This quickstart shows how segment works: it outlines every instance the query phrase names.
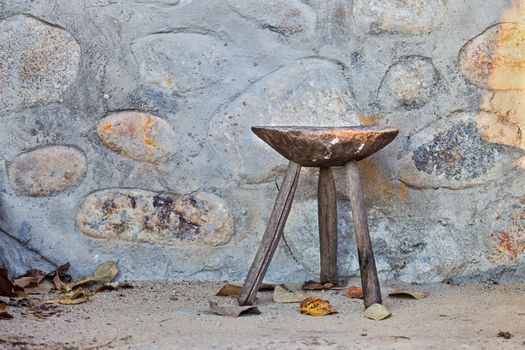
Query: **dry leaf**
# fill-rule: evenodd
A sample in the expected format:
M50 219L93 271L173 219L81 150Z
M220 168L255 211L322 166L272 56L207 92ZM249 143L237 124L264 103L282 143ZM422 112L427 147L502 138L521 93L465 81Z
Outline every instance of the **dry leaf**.
M8 277L7 270L4 268L0 268L0 296L15 297L25 297L26 295L24 291L24 288L19 287L15 285L10 281Z
M73 299L69 297L66 297L62 299L51 299L44 302L44 304L58 304L71 305L80 304L88 301L89 300L89 296L84 296L83 298L79 299Z
M349 286L346 292L346 297L352 299L363 299L364 295L363 293L363 289L361 287L353 286Z
M66 293L65 292L66 297L75 300L73 299L78 299L81 297L89 296L89 292L88 294L85 290L79 289L75 289L77 290L72 290Z
M109 283L101 285L96 286L94 290L95 293L98 293L106 291L112 291L124 289L130 289L134 288L132 285L126 282L122 282L124 283Z
M335 313L338 311L334 309L327 300L324 300L318 297L308 297L301 302L300 307L300 313L315 316L323 316Z
M25 292L28 294L45 294L49 293L52 288L53 290L54 285L53 283L47 280L43 280L42 282L37 285L39 286L25 288Z
M227 283L214 295L219 296L240 296L242 288L242 286ZM275 285L264 283L262 283L259 287L258 291L269 291L274 290L275 286Z
M301 288L301 289L306 290L326 290L330 289L335 286L334 285L333 283L329 283L329 282L322 284L318 282L310 280L311 281L306 281Z
M65 284L65 290L70 290L83 285L94 283L99 281L99 279L98 278L94 276L90 276L71 283Z
M49 272L45 277L47 278L54 279L55 276L58 275L61 281L65 283L68 283L72 281L71 276L66 272L68 271L70 267L70 263L68 262L64 264Z
M241 293L242 287L237 285L227 283L214 295L219 296L239 296Z
M108 283L112 281L116 276L118 273L118 269L117 262L113 261L107 261L97 266L95 273L95 277L102 283Z
M16 278L13 282L14 285L22 288L33 287L37 286L41 283L44 278L45 277L43 273L41 275L29 276L21 277L17 279Z
M0 295L2 296L13 297L17 296L16 290L14 285L11 282L8 277L7 270L4 268L0 268Z
M0 296L0 303L2 303L8 305L10 302L10 298L8 297Z
M53 281L56 289L60 291L64 291L68 289L67 288L66 284L62 282L59 274L58 273L54 276Z
M367 309L366 308L364 315L368 318L375 320L382 320L390 316L391 312L384 306L381 304L376 304L378 303L370 305Z
M227 305L219 305L213 301L209 301L210 308L214 313L219 315L233 317L237 317L243 314L261 314L260 310L255 306L249 306Z
M291 292L280 286L276 286L274 289L273 300L276 303L299 303L303 301L308 296L304 293Z
M0 319L11 319L14 317L9 313L8 309L8 307L6 304L2 303L0 303Z
M390 291L387 295L394 297L410 297L418 300L421 299L425 298L430 294L427 292L421 292L413 291L405 289L395 289L397 290Z
M273 291L275 289L276 285L272 284L262 283L261 284L259 287L258 291Z

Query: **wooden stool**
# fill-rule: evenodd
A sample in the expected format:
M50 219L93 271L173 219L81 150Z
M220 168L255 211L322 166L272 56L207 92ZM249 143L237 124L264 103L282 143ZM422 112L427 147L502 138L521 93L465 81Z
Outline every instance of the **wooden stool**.
M251 131L290 161L272 211L266 230L243 286L239 301L239 305L253 305L257 292L280 240L292 203L298 182L301 166L320 168L318 188L318 209L321 265L320 276L321 282L337 283L337 223L336 190L331 167L338 166L345 166L346 176L354 225L355 237L358 252L365 307L382 301L376 267L369 232L365 204L361 186L357 162L378 151L394 140L400 130L395 128L379 126L323 127L253 127Z

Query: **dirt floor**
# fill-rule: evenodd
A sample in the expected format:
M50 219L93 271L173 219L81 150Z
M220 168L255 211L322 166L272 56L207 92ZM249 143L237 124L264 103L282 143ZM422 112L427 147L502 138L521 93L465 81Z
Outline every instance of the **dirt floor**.
M0 320L0 348L7 349L369 349L525 349L525 285L456 286L448 285L416 286L411 289L431 292L427 298L419 300L385 297L384 303L392 313L390 319L375 321L364 318L362 300L347 299L342 291L329 291L313 293L329 300L340 313L322 317L305 316L299 313L297 304L276 304L272 302L272 292L260 292L258 305L262 314L233 318L215 315L209 311L209 299L223 304L236 302L232 297L214 297L222 283L202 283L188 282L178 283L136 282L133 289L98 293L85 304L60 306L61 312L40 321L30 314L24 314L24 308L10 307L14 320ZM393 286L383 286L386 293Z

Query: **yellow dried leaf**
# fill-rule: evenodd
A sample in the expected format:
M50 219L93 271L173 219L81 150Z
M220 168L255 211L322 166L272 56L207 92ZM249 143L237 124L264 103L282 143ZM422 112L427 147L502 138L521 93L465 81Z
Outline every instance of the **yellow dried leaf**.
M95 273L95 278L96 278L103 284L111 282L116 276L118 273L118 269L117 262L113 261L107 261L97 266Z
M87 296L82 297L84 298L78 299L72 299L69 297L67 297L63 299L51 299L44 302L44 304L56 304L73 305L80 304L88 301L89 299L89 297Z
M63 291L67 290L67 288L66 284L62 282L58 273L57 273L53 279L54 285L55 283L55 288L58 290Z
M227 283L214 295L219 296L239 296L241 293L242 287L237 285Z
M334 309L327 300L324 300L318 297L308 297L301 302L300 307L300 313L313 316L323 316L335 313L338 311Z
M377 304L377 303L369 306L365 311L365 316L368 318L375 320L382 320L390 316L391 312L384 306L381 304Z
M89 296L91 294L81 289L75 289L77 290L72 290L68 292L65 294L66 296L67 297L74 300L74 299L78 299L81 297Z
M94 276L90 276L74 282L70 283L64 285L64 289L61 290L71 290L79 286L83 285L97 282L100 280L99 278Z

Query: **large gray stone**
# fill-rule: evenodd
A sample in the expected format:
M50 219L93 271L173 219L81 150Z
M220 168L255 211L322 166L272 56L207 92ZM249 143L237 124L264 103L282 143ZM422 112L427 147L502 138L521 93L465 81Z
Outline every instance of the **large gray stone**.
M390 67L383 80L378 92L378 98L382 107L388 111L407 109L414 109L423 106L429 99L438 80L438 74L430 59L415 56L405 58Z
M223 245L230 240L233 230L233 225L228 204L218 196L208 193L200 192L179 196L167 193L158 193L137 189L109 189L96 192L89 195L82 204L77 215L76 223L79 230L89 236L96 238L105 238L116 239L134 242L164 244L185 243L198 243L214 246Z
M17 192L27 195L34 196L39 196L50 195L62 191L79 183L85 174L87 169L87 161L85 155L80 151L72 147L66 146L48 146L21 154L8 164L8 172L11 185Z
M18 15L0 22L0 82L0 114L6 111L21 109L37 105L59 101L62 94L77 77L80 61L80 48L73 36L64 30L54 27L32 17Z
M422 34L431 32L440 26L444 19L447 9L447 0L354 0L354 17L358 26L366 33L370 33L377 34L381 33L396 34Z
M232 63L229 58L227 47L220 41L209 35L183 32L179 33L162 33L149 35L135 40L132 44L132 52L139 66L140 76L144 82L166 92L179 95L183 95L209 87L221 81L225 71Z
M358 124L353 100L345 73L341 66L330 61L317 59L305 59L276 71L256 83L231 103L225 106L214 116L209 125L209 134L216 149L228 163L234 176L243 181L252 182L269 181L275 177L280 166L286 164L286 160L251 132L250 127L260 125L310 125L319 126L354 125Z

